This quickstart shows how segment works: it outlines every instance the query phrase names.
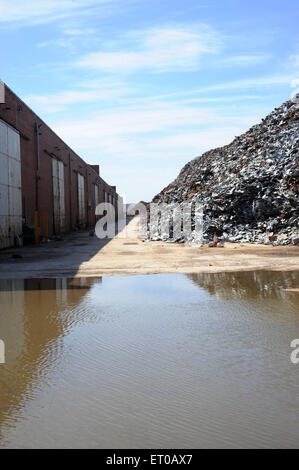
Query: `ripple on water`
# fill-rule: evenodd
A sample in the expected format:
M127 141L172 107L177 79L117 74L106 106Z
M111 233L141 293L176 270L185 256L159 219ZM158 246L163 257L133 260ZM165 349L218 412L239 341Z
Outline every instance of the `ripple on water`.
M298 366L290 362L290 341L299 337L299 296L283 289L292 289L299 285L299 273L262 272L179 275L155 275L98 279L20 280L0 281L0 332L6 346L6 364L1 365L0 390L0 446L7 447L197 448L202 447L297 447L299 431L298 398Z

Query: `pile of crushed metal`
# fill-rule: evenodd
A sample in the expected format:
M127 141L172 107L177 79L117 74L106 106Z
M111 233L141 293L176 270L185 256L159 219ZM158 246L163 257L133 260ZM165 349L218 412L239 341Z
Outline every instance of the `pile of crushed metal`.
M220 240L232 242L269 243L276 245L299 244L298 222L299 218L298 198L299 190L299 154L298 150L299 134L299 106L292 101L287 101L270 114L259 124L254 126L237 138L229 145L209 151L187 163L175 180L153 199L153 203L201 203L203 207L203 243L212 240L215 232ZM154 230L155 236L151 239L163 239L163 235L156 235L160 230ZM185 241L183 236L173 241Z

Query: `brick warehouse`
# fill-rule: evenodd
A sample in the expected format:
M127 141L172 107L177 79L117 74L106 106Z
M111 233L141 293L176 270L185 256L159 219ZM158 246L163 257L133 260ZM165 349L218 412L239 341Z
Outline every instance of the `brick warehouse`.
M100 177L99 165L89 165L79 156L41 119L18 97L4 84L4 103L0 103L0 248L9 247L15 245L16 235L22 235L22 224L39 227L39 233L43 236L49 236L95 225L96 220L95 211L96 205L101 202L109 202L113 204L117 213L118 194L115 187L108 184Z

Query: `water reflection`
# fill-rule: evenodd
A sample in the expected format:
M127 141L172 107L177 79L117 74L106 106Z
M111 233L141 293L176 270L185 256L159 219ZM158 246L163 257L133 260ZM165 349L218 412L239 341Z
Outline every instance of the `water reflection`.
M23 402L28 398L32 399L41 383L46 382L49 369L54 367L60 356L62 344L62 339L72 324L78 320L75 308L82 300L93 284L102 282L102 278L79 278L69 279L63 278L61 279L12 279L6 280L0 279L0 338L5 342L5 364L0 367L0 441L3 422L9 422L12 413L14 421L21 411Z
M0 366L0 447L149 448L247 447L297 447L299 431L298 400L298 367L290 363L290 341L299 337L299 295L282 290L299 286L299 272L258 272L187 275L158 275L104 278L54 279L0 280L0 337L6 344L6 363Z
M85 278L81 277L82 278L60 278L52 279L54 278L31 279L0 279L0 292L32 291L41 290L39 291L54 290L63 291L67 292L67 290L84 289L82 290L90 289L93 284L103 282L101 277L94 278L94 277Z
M186 276L196 285L208 291L212 295L216 296L217 298L229 300L234 299L261 299L281 299L293 299L294 302L299 302L299 296L291 295L284 290L290 288L295 288L299 286L299 271L284 272L268 271L251 271L253 272L221 273L206 273L190 274Z

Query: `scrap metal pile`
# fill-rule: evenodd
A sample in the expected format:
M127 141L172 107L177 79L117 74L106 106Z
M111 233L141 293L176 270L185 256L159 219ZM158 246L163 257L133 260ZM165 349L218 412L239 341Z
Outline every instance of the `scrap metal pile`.
M153 199L153 203L201 203L203 207L204 220L203 241L210 241L215 233L223 240L233 242L270 243L276 245L299 244L298 222L299 218L298 196L299 192L299 106L292 101L287 101L256 125L227 145L207 152L186 164L176 179ZM185 241L181 238L174 241Z

